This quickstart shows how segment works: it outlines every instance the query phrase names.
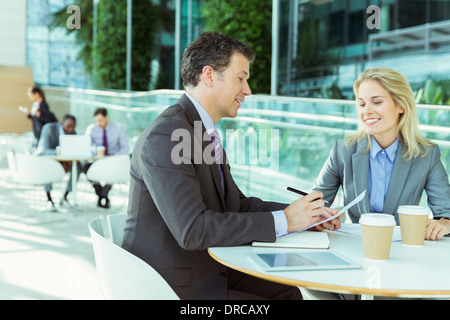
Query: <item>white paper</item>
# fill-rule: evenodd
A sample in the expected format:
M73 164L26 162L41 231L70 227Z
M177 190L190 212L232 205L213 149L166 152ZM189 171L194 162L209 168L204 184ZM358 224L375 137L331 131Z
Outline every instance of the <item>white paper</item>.
M366 193L366 190L365 190L359 195L351 202L341 210L335 215L329 218L311 225L308 227L300 231L306 230L313 227L321 224L336 218L337 217L352 207L363 199Z

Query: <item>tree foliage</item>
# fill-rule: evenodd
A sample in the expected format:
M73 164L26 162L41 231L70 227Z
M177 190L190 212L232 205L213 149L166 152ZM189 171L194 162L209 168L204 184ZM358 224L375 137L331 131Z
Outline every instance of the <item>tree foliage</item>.
M94 74L95 88L104 89L126 89L126 37L127 15L127 1L100 1L97 10L97 39L96 48L94 48L93 33L93 5L91 0L74 0L73 4L80 7L81 17L81 29L70 30L65 27L68 16L65 6L52 15L51 28L62 27L69 33L75 33L76 41L81 48L77 59L82 60L87 74ZM162 29L172 33L174 26L173 11L167 8L167 1L160 1L158 5L149 0L132 0L132 51L131 90L148 90L150 81L151 61L156 55L157 41L157 32Z
M102 1L98 3L97 42L97 47L94 51L96 70L97 87L103 89L126 89L126 63L127 5L127 1L111 2L113 1ZM155 11L150 0L134 0L132 7L132 33L131 80L131 90L148 90L150 79L151 60L154 49L154 33L156 29L154 22L154 15Z
M205 21L205 29L208 31L217 31L229 35L250 46L255 52L256 56L255 60L251 66L251 76L249 83L251 89L253 93L270 93L271 52L271 31L272 1L266 0L207 0L203 6L203 13Z

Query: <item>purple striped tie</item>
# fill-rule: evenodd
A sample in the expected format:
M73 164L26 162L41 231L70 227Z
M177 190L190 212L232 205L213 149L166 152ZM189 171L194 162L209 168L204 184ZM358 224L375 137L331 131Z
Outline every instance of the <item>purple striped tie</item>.
M221 166L222 160L222 152L221 148L220 137L218 131L215 129L210 133L211 137L211 141L214 145L214 149L215 161L218 167L221 178L222 189L225 194L225 189L223 171Z
M107 139L106 130L104 127L103 132L103 145L105 148L105 155L108 155L108 150Z

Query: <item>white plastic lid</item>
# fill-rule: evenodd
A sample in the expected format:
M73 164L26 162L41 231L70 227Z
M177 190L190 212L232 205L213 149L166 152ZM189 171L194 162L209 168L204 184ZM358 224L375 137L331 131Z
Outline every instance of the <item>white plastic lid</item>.
M376 226L394 226L397 224L393 215L378 213L366 213L361 215L359 222L360 224Z
M397 212L402 214L417 215L428 215L431 213L430 212L429 208L421 206L409 205L401 205L403 206L399 206L399 208Z

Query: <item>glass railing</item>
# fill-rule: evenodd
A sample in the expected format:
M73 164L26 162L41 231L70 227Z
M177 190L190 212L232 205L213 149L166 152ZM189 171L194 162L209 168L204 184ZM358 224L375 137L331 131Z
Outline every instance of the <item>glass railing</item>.
M236 118L225 118L218 122L218 126L236 182L244 194L259 197L268 200L290 202L298 197L285 190L288 185L306 191L310 189L328 155L334 142L354 132L358 125L354 101L258 95L252 95L246 99ZM45 87L48 103L54 111L63 110L77 116L77 133L83 133L87 126L92 123L94 110L99 107L107 107L110 119L123 125L129 137L131 150L142 131L167 107L175 103L183 91L163 90L135 93L111 92L65 88ZM450 167L450 106L418 105L423 135L437 143L440 147L443 162L448 172ZM340 205L340 194L335 204Z

